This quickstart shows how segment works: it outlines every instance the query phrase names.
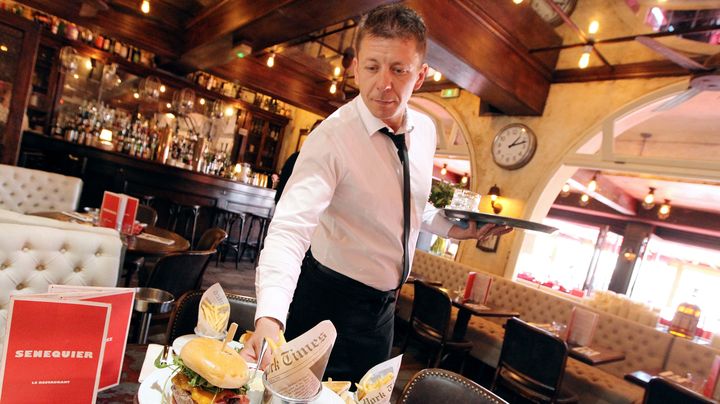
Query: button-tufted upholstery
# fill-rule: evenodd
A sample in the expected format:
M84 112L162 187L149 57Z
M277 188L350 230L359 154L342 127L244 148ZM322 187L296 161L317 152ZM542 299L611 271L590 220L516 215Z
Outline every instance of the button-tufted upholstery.
M115 286L117 283L123 247L119 234L115 230L68 223L40 217L26 216L15 212L0 210L0 338L4 336L7 317L7 305L12 294L46 293L49 284L62 284L92 286Z
M82 180L78 178L65 176L59 174L13 166L0 164L0 209L10 210L16 212L27 213L45 211L73 211L77 209L82 187Z
M593 341L594 345L624 352L626 360L593 367L572 359L568 360L563 389L575 393L582 403L640 403L643 397L643 389L623 380L624 374L640 369L653 370L665 368L681 375L690 372L702 378L707 377L712 361L719 350L669 335L650 326L605 312L600 312L597 329ZM563 296L546 288L533 284L490 275L494 278L488 302L493 307L518 311L524 320L538 323L565 322L569 319L572 308L578 306L595 311L582 300ZM493 367L497 365L504 336L503 319L472 316L469 323L466 339L473 342L472 356ZM462 289L468 272L478 270L467 266L417 250L413 264L413 274L431 280L440 281L451 290ZM404 285L398 301L398 318L407 321L412 306L413 292L412 285Z

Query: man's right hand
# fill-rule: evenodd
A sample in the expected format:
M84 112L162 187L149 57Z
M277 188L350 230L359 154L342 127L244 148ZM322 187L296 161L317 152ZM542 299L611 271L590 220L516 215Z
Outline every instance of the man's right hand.
M262 342L265 337L272 339L274 341L278 341L282 327L281 323L276 319L269 317L260 317L255 324L255 330L253 334L246 342L240 354L246 361L253 362L257 362L257 357L260 352ZM262 362L259 366L260 371L265 369L265 368L270 362L272 356L272 352L270 352L270 347L268 346Z

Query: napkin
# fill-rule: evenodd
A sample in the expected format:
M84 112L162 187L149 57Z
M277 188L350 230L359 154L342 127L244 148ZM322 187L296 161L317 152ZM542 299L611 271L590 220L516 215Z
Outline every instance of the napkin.
M147 349L146 354L140 373L138 380L140 383L144 381L144 379L157 369L154 364L155 360L162 354L163 350L163 346L158 344L149 344Z

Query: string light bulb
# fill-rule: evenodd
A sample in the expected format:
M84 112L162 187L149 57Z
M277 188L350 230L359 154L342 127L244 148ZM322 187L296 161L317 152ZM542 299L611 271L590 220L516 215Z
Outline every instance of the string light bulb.
M162 93L166 92L166 87L163 85L161 85L159 89L160 92Z
M268 67L272 68L274 66L275 62L275 53L276 52L272 51L269 56L266 63Z
M337 65L334 69L333 74L334 77L339 77L341 73L341 68L338 66Z
M201 105L205 105L206 101L204 98L200 98L199 103Z
M433 75L433 80L436 82L440 81L442 79L442 75L439 71L435 71Z
M655 204L655 194L654 196L655 188L653 187L649 187L649 191L647 195L644 198L642 203L642 207L647 210L649 210L653 208Z
M513 0L513 3L517 5L521 4L524 1L522 0Z
M582 206L586 206L589 204L590 198L588 194L583 193L580 198L580 205Z
M671 208L670 201L667 199L665 199L663 204L660 207L658 211L658 217L659 219L664 220L668 218L670 214Z
M224 112L224 113L226 117L232 117L235 112L234 108L231 106L227 106Z
M92 58L88 58L85 63L85 67L89 70L93 68Z
M443 166L440 171L440 173L443 177L444 176L447 174L447 164L443 164Z
M571 188L571 187L569 183L565 183L562 187L561 189L560 196L565 197L569 196Z
M140 95L137 91L133 93L133 97L136 99L139 99L140 97Z
M333 79L329 90L330 94L336 94L337 90L337 80Z
M592 20L589 25L588 30L589 35L596 35L599 30L599 22L596 20Z
M145 14L148 14L150 11L150 4L149 0L143 0L140 7L141 11Z
M588 183L587 190L590 193L594 193L597 189L597 173L595 173L592 178L590 182Z
M588 67L589 65L590 57L590 53L592 49L592 45L586 45L583 50L583 52L578 62L578 66L580 69L584 69Z
M1 45L0 46L0 51L4 52L8 52L9 48L5 45L3 44Z

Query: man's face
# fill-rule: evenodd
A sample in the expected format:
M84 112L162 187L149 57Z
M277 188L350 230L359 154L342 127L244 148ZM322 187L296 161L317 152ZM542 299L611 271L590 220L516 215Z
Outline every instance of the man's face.
M354 63L355 80L359 88L363 100L373 115L384 122L394 130L398 129L402 122L407 103L413 92L422 86L427 70L427 65L421 63L421 56L418 52L415 39L394 38L390 39L373 36L365 36L361 42L358 56Z

